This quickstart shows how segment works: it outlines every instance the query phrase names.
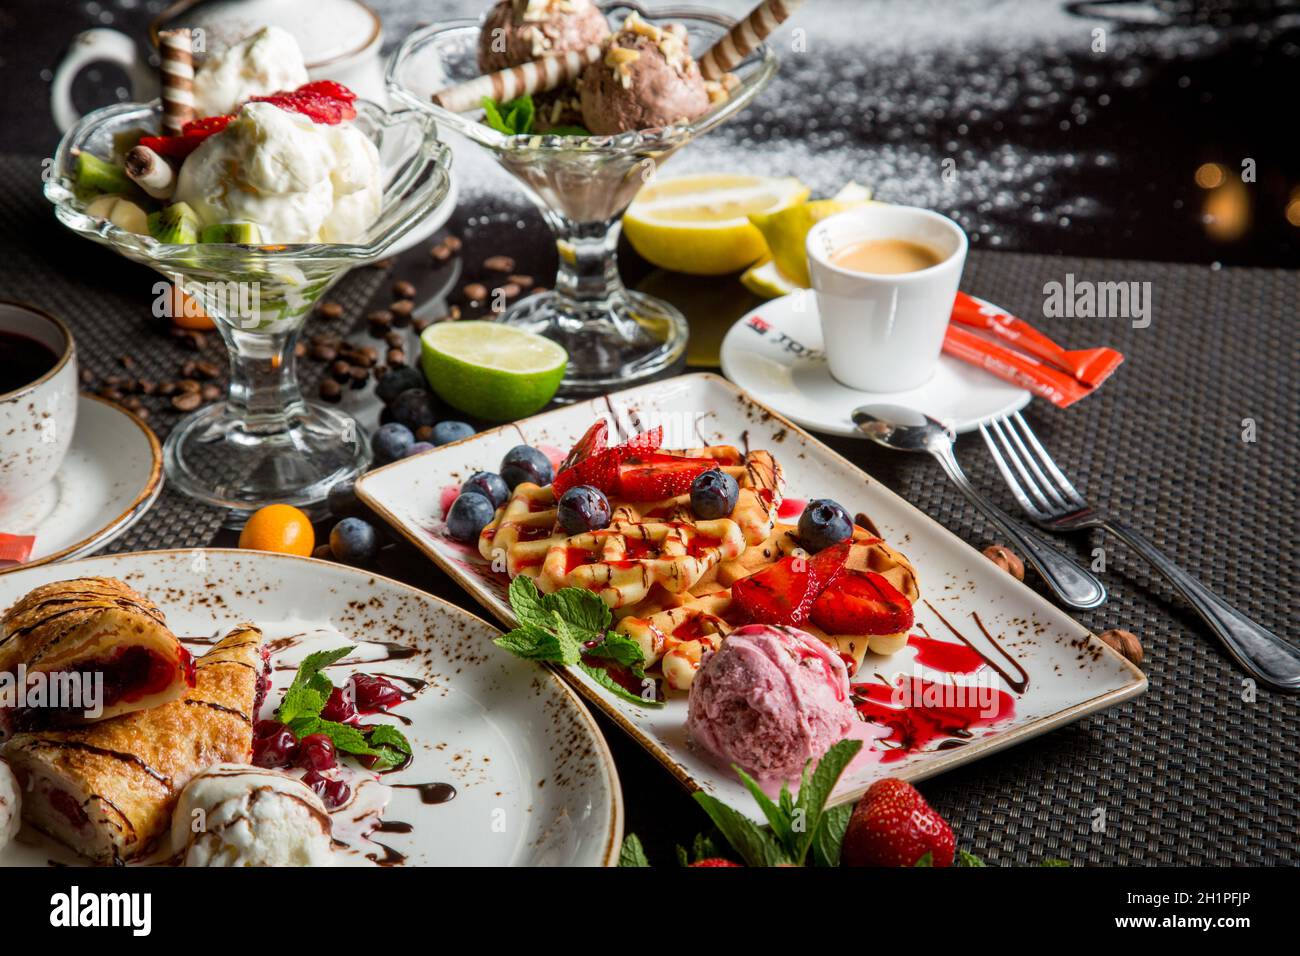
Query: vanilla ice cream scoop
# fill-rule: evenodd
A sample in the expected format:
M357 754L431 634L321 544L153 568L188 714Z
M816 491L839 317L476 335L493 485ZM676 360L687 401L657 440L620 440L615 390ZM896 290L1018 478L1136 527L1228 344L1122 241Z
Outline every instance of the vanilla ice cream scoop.
M21 825L21 786L7 763L0 758L0 852L4 849L17 833Z
M334 866L331 817L316 793L296 778L277 771L236 764L218 764L194 776L182 792L172 818L172 844L186 866L230 867L251 866Z
M302 54L293 36L280 27L268 26L209 57L197 71L193 83L193 92L197 116L204 117L230 114L251 97L292 90L310 81Z
M382 173L377 147L351 124L317 124L306 116L262 102L245 105L225 130L208 137L183 163L178 178L174 201L188 203L204 226L227 222L252 222L258 225L262 243L281 244L320 242L343 243L361 240L382 209Z

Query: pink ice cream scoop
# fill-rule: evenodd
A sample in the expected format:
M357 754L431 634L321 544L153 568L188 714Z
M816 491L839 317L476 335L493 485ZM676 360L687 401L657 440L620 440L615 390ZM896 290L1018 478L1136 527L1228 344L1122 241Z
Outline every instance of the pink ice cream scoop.
M820 758L833 744L845 738L856 717L850 698L847 670L842 660L817 638L795 628L751 624L729 633L719 650L705 661L690 687L688 729L695 744L727 763L735 763L758 778L787 780L797 778L808 760Z

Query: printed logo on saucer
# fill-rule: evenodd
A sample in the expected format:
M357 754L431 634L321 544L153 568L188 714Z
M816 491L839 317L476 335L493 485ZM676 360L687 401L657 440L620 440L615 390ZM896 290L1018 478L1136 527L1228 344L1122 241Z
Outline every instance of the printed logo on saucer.
M771 332L771 340L784 351L802 358L813 360L820 360L824 358L823 350L810 348L783 332L773 330L772 325L757 315L750 318L746 323L748 328L763 336L768 336Z

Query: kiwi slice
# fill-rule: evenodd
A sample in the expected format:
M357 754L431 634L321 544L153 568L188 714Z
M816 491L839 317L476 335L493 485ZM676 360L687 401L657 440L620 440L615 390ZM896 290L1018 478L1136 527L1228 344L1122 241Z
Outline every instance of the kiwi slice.
M121 193L130 189L132 184L122 168L83 150L76 153L76 183L80 187L102 193Z
M192 208L182 201L170 205L150 215L148 219L149 234L159 242L174 244L192 244L199 241L199 220Z
M204 243L250 244L260 243L261 239L260 231L256 223L246 222L233 222L229 223L220 223L204 226L200 234L200 241Z

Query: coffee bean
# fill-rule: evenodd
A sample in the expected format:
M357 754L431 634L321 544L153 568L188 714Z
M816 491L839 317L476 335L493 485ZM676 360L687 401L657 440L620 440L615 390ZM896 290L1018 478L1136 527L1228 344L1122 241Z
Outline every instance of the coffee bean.
M450 249L453 254L459 252L463 247L463 242L459 237L452 235L448 235L444 240L445 245Z
M142 405L141 407L135 410L135 414L142 420L147 420L150 416L150 410L146 407Z
M459 320L462 316L462 309L457 305L452 304L449 308L448 315L444 318L451 320Z
M399 317L410 317L415 306L414 302L410 300L400 300L391 304L388 309L393 315L395 320Z
M294 348L294 356L297 358L304 358L307 354L307 347L305 343L301 342L296 342Z
M342 386L336 381L328 378L321 381L319 387L319 396L323 399L330 402L337 402L341 400L342 394Z
M534 277L524 274L513 274L508 277L508 282L512 283L525 290L532 288L535 282Z
M103 398L109 401L116 402L120 402L124 396L119 389L109 386L104 386L98 393L99 397Z
M414 436L417 441L426 441L431 442L433 437L433 426L429 425L424 425L414 429Z
M190 351L199 352L205 348L207 343L207 338L203 333L190 330L186 330L180 340L182 345Z
M169 397L177 393L179 386L176 380L168 380L159 384L157 390L157 394L162 397Z
M413 283L407 280L398 280L393 287L393 293L396 298L407 300L414 299L417 291Z
M400 349L390 349L386 356L387 364L392 367L398 367L405 366L407 362L406 356L404 351Z
M200 393L204 402L213 402L223 397L224 391L221 387L213 383L208 383L203 385Z
M352 366L345 360L339 359L331 365L330 370L332 377L337 381L341 383L346 383L350 378Z
M195 363L195 370L199 378L206 380L212 380L218 378L221 371L220 366L211 361L205 360L201 360Z
M143 407L143 403L141 399L135 396L128 396L123 398L120 404L129 410L134 411L138 411Z
M178 390L182 393L197 393L201 391L201 385L197 380L190 378L178 380Z
M337 359L338 355L337 349L327 345L319 344L312 347L309 354L312 359L323 362L331 362Z
M202 402L202 398L198 391L188 391L175 395L171 400L171 404L173 408L179 411L187 412L192 411L198 408Z
M158 389L158 385L151 380L145 379L140 379L137 384L137 388L140 393L147 396L153 396Z
M515 268L515 260L509 256L501 255L495 255L489 257L483 261L483 268L489 271L508 273L512 273Z
M312 557L322 560L333 560L333 553L330 545L327 543L315 547L312 553Z
M451 249L444 243L433 246L430 250L430 256L436 262L444 262L450 259L453 253Z
M392 325L393 314L385 309L369 313L366 318L370 334L376 337L382 337Z
M385 340L390 348L402 348L405 344L406 337L401 331L391 331L385 336Z
M119 374L111 374L105 377L104 382L106 386L117 389L123 388L129 380L127 377Z
M421 333L432 324L432 321L426 318L412 318L412 327L416 332L417 334Z
M394 263L394 258L386 258L384 259L377 260L371 264L371 267L377 270L387 270L391 268Z
M187 360L181 364L179 371L181 378L194 378L197 373L197 362L194 360Z
M488 294L488 289L483 283L471 283L466 285L462 289L462 293L465 298L475 303L484 301Z
M124 354L119 359L120 364L129 371L135 369L137 365L136 359L128 354Z
M508 282L494 291L494 298L498 293L508 300L518 297L522 290L517 284Z
M343 307L339 302L328 301L322 301L317 305L316 310L320 317L327 320L336 320L342 317L344 313Z
M369 369L359 366L352 366L350 369L350 384L353 389L359 389L364 387L369 378Z
M95 375L91 369L83 367L79 372L79 377L82 384L88 386L95 380Z

